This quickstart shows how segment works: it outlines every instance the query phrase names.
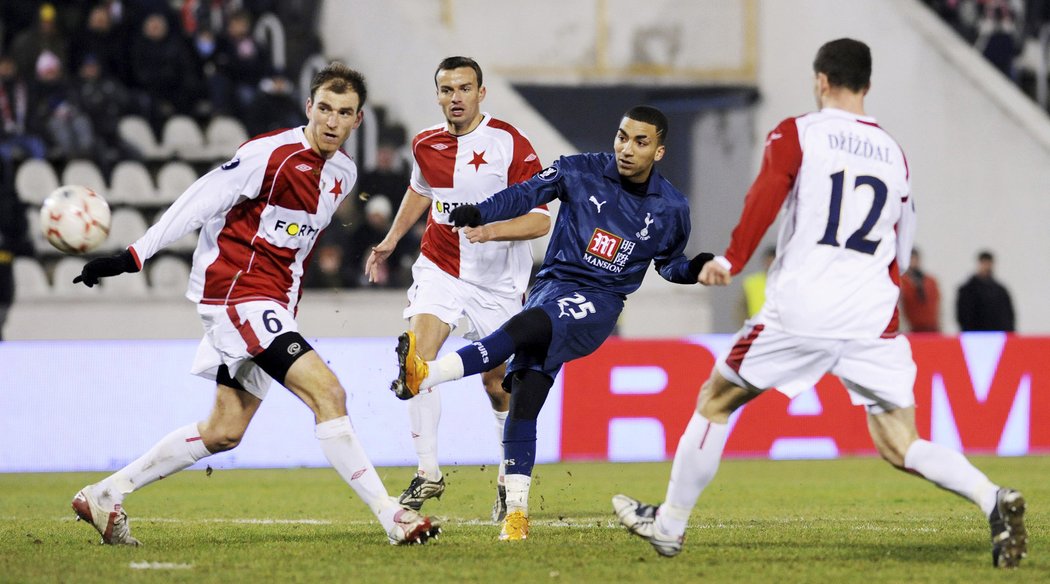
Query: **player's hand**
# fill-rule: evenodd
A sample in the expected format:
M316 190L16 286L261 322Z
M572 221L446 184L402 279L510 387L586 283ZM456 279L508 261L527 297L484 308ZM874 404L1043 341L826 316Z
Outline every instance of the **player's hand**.
M449 215L449 219L456 228L469 227L478 227L481 223L481 214L475 205L465 204L454 208Z
M484 243L492 240L493 237L491 228L487 225L483 225L476 227L465 227L460 230L467 238L470 243Z
M699 278L699 282L704 285L710 285L725 286L732 282L732 274L716 261L708 261L703 266L700 272Z
M365 271L369 278L369 282L374 283L378 281L380 269L393 252L396 246L396 242L392 242L385 239L373 247L368 259L366 260Z
M83 283L90 288L99 283L100 279L104 277L110 277L125 273L138 272L140 268L129 250L125 250L112 256L94 259L85 264L80 275L73 279L73 283Z

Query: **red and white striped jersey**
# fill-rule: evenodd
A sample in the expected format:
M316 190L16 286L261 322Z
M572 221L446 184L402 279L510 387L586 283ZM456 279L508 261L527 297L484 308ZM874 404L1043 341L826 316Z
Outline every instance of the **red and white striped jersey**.
M768 274L765 303L756 320L768 326L801 336L847 339L896 335L898 321L899 273L906 269L913 240L915 211L910 196L910 177L904 153L895 140L870 118L827 107L819 112L784 120L767 137L761 171L747 194L744 209L725 255L735 275L743 268L782 207L784 211L778 237L776 258Z
M525 292L533 263L529 241L495 241L478 244L469 243L464 234L453 232L448 216L452 209L462 204L476 204L505 188L528 179L542 168L535 150L524 134L512 125L485 114L478 128L460 137L449 133L444 123L424 130L414 137L412 144L414 162L411 180L411 189L432 200L426 228L421 244L420 262L429 260L446 272L462 280L503 295L519 295ZM545 205L531 211L549 213Z
M243 144L230 161L206 174L191 185L144 235L129 247L140 265L164 247L196 229L201 229L196 249L186 296L197 303L227 305L256 300L274 300L294 312L301 295L301 279L319 235L356 182L357 172L355 162L341 150L328 160L322 157L308 145L303 127L261 135Z

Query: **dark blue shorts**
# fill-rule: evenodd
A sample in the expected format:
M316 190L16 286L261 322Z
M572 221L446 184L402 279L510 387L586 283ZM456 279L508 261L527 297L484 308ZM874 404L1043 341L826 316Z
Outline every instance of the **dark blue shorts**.
M524 309L539 308L548 314L552 324L552 338L546 357L542 360L528 355L514 356L508 366L508 375L519 369L532 369L548 375L553 379L566 362L588 355L596 350L613 332L624 305L624 297L616 293L581 287L577 283L548 281L537 282L525 304Z

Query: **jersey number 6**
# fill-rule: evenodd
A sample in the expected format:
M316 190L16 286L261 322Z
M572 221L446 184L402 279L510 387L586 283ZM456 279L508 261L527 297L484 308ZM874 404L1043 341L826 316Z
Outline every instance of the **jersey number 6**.
M881 240L872 241L865 238L874 226L879 217L886 202L888 189L884 182L876 177L868 175L862 175L855 178L854 191L866 185L872 188L873 196L872 206L862 225L846 240L845 248L867 254L873 254ZM828 221L824 235L817 243L839 247L837 238L845 178L845 171L840 171L830 175L832 186Z

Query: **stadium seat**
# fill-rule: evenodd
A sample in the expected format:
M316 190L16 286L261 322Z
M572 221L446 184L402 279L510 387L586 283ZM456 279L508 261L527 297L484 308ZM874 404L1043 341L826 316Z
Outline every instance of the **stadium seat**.
M239 146L249 139L247 132L241 122L234 118L223 116L216 116L209 123L205 133L208 151L214 160L231 158Z
M152 294L157 297L174 298L183 296L186 290L190 273L189 266L181 259L170 256L163 256L147 263L149 269L150 289Z
M142 163L135 161L121 161L115 167L112 172L109 200L112 204L126 204L134 206L149 206L158 204L157 192L148 171Z
M34 259L19 257L14 259L13 268L16 300L27 300L48 297L51 292L46 273L42 265Z
M23 162L16 171L15 184L20 200L30 205L40 205L50 193L60 186L58 177L50 163L41 159L30 159Z
M157 160L167 157L167 152L158 144L155 134L147 121L139 116L128 115L121 118L118 124L118 133L121 138L136 148L147 160Z
M165 124L162 133L161 148L170 154L189 161L210 160L211 156L205 147L204 136L198 124L189 116L172 116Z
M98 248L97 252L108 253L114 253L124 249L143 235L148 227L139 211L131 208L124 208L113 211L110 233L106 241Z
M82 284L74 284L73 279L81 273L86 260L79 257L66 256L59 259L54 268L52 282L52 292L55 296L67 298L82 297L97 297L102 293L99 285L89 288Z
M89 160L71 160L66 166L62 173L61 184L66 185L80 185L85 186L93 190L104 198L109 199L109 192L107 188L105 180L100 170L96 164Z
M57 253L57 251L47 240L41 229L40 214L40 209L34 206L26 209L26 217L28 228L28 234L35 250L38 254Z
M124 274L114 277L104 279L101 283L101 288L104 296L111 298L143 298L149 295L149 290L146 275L141 272Z
M172 161L165 164L157 174L157 204L169 204L176 199L199 177L189 164L179 161Z

